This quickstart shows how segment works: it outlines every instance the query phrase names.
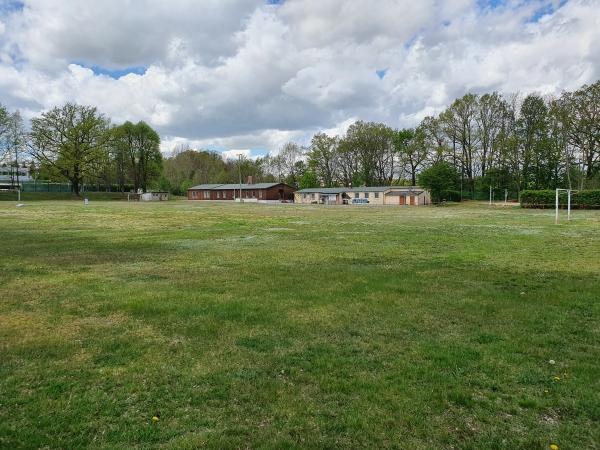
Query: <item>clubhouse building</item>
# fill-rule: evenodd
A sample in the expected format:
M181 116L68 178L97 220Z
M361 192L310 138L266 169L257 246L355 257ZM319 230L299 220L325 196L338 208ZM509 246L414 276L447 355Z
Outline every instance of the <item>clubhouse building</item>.
M294 199L294 188L284 183L254 183L252 177L249 177L248 183L242 184L203 184L191 187L187 193L188 200L213 200L232 201L255 202L292 202Z
M411 206L426 205L430 203L430 194L424 189L417 186L382 186L378 187L366 187L348 188L344 187L326 188L316 188L304 189L297 191L294 195L295 203L304 204L331 204L335 205L350 204L396 205L399 206Z

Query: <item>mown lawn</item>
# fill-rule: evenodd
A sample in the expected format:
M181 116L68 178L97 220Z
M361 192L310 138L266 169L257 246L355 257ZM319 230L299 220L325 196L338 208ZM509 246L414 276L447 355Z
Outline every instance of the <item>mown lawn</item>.
M0 448L322 448L483 449L548 448L553 442L562 450L600 447L600 211L575 211L573 222L553 225L553 212L476 204L447 207L396 208L241 205L179 201L157 204L93 201L89 204L47 201L16 208L14 202L0 202ZM160 410L160 421L151 421Z

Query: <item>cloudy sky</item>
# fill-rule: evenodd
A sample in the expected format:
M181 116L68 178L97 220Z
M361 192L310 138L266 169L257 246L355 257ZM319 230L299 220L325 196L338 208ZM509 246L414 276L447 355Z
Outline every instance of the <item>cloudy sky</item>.
M600 79L600 0L168 0L0 0L0 103L31 118L47 108L70 101L96 106L116 122L145 120L160 132L165 152L181 143L231 153L241 149L254 156L276 150L288 139L305 143L315 131L340 132L355 119L382 121L394 127L414 125L426 115L436 113L455 98L469 92L485 91L558 93Z

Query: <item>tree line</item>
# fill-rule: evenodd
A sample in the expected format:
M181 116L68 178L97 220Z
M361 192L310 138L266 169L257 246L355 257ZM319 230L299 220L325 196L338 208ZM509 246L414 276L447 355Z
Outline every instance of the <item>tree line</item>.
M490 189L506 191L516 199L524 189L553 189L559 187L578 189L600 187L600 81L571 92L564 92L557 97L530 94L524 97L517 94L503 95L496 92L483 94L467 94L457 99L439 115L426 117L414 128L394 129L383 123L357 121L350 126L344 135L338 136L316 133L306 147L289 141L274 155L241 162L242 179L249 173L264 181L282 181L299 188L316 187L397 185L444 184L446 193L455 199L487 196ZM165 161L165 177L184 192L190 184L216 182L238 182L238 161L223 161L217 153L192 151L188 149Z
M506 189L517 195L524 189L573 188L596 187L600 185L600 81L571 92L565 92L556 98L531 94L522 98L518 95L502 95L496 92L481 95L467 94L456 100L439 115L424 118L417 127L397 130L380 123L357 122L350 126L345 135L333 137L320 133L314 136L306 152L306 170L311 173L304 176L305 180L324 186L350 185L417 184L419 173L437 164L446 162L457 173L455 187L468 197L478 192L487 192L490 186L497 189Z
M122 192L141 189L145 191L156 183L162 172L163 159L160 150L160 138L157 132L144 122L133 123L129 122L117 126L111 124L110 119L93 107L68 103L61 107L56 107L32 119L30 128L27 132L19 112L9 112L0 104L0 160L8 167L21 167L26 164L33 176L45 180L70 183L73 192L78 196L84 184L111 186Z
M298 188L325 186L415 185L435 174L444 174L448 191L456 198L472 198L487 193L489 188L506 190L517 198L523 189L592 188L600 186L600 80L571 92L564 92L558 97L494 93L467 94L457 99L438 115L426 117L414 128L395 129L383 123L356 121L339 137L317 132L306 147L289 141L276 153L261 158L224 160L218 152L180 148L164 159L160 152L160 137L150 126L143 122L111 125L110 120L93 107L70 104L55 108L31 120L30 130L26 133L19 112L11 113L0 105L0 150L10 165L28 160L38 177L55 181L67 180L78 194L82 183L110 185L121 191L156 188L182 194L192 185L206 183L235 183L251 174L259 181L281 181Z

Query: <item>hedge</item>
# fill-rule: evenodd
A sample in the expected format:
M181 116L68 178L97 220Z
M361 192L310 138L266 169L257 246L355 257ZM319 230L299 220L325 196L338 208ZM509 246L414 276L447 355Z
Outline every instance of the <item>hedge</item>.
M555 208L555 190L526 190L521 192L521 206L525 208ZM571 207L574 209L600 209L600 189L594 190L584 190L572 192L571 201ZM564 190L559 192L559 206L566 209L567 203L567 194Z

